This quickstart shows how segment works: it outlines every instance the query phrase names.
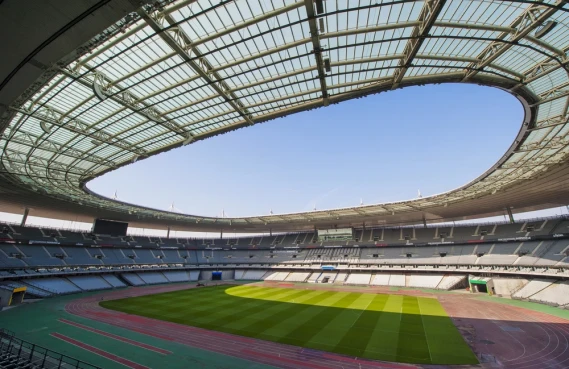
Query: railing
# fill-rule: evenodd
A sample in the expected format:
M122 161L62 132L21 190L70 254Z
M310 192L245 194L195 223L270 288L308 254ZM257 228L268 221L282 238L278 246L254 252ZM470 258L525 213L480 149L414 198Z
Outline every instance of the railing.
M460 228L481 226L506 225L513 223L508 220L498 220L494 221L490 221L482 222L482 221L470 223L462 223L454 224L457 222L444 222L429 224L428 223L426 228L432 229L433 228L447 228L451 227ZM557 215L545 217L525 218L518 219L512 224L534 223L542 222L546 220L565 220L569 219L569 214L560 214L562 215ZM387 226L367 227L366 230L377 229L425 229L424 225L420 224L420 225Z
M101 369L101 368L59 353L20 339L14 336L13 332L4 329L0 329L0 352L9 355L14 358L14 362L18 364L16 367L23 367L27 364L31 364L38 368L55 369Z

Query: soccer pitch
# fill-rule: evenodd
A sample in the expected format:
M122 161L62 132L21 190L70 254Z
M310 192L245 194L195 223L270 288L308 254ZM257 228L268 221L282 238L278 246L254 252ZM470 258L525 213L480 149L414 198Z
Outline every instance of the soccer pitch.
M100 302L103 307L124 312L196 327L303 347L370 359L425 364L478 364L476 358L440 304L436 299L409 296L336 291L263 287L243 285L234 287L222 286L199 288L131 298Z

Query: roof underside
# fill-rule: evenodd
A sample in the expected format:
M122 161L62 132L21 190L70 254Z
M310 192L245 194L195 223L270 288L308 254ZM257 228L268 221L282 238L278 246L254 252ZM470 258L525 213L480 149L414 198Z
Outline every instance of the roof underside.
M11 203L48 208L69 207L90 214L128 220L144 219L146 223L186 225L195 229L300 229L316 225L409 222L496 213L508 205L520 210L568 204L566 159L569 152L568 120L569 96L568 60L569 42L569 5L561 1L534 2L445 0L401 1L328 0L323 2L283 0L190 1L186 0L143 6L106 30L104 34L82 48L72 62L59 63L45 72L36 85L12 103L4 120L5 129L0 139L3 186L12 190ZM526 111L519 135L503 158L475 181L444 194L403 202L304 213L223 219L171 213L114 201L92 193L85 188L85 182L129 163L209 137L290 114L405 86L447 82L477 83L501 88L517 96ZM528 179L544 182L540 191L532 191ZM484 206L473 203L475 199L486 201Z

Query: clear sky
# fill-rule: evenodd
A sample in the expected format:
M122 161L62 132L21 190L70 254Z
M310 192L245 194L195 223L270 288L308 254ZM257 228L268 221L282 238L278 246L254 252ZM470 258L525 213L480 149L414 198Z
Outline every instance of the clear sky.
M183 213L216 216L221 216L223 209L228 217L292 212L359 205L360 199L367 204L416 198L418 189L425 196L443 192L461 186L481 174L499 159L512 142L518 131L523 117L522 107L514 97L497 89L471 85L448 84L406 88L293 115L202 141L129 165L88 183L89 189L111 198L117 190L119 200L165 210L172 204Z

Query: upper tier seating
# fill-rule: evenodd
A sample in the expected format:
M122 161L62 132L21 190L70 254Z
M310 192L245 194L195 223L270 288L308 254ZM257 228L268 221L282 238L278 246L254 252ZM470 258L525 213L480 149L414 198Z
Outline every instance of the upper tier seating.
M554 266L563 267L569 266L569 240L564 239L536 241L518 241L480 244L424 246L365 247L333 247L291 250L191 250L181 249L177 250L109 247L64 246L52 245L24 245L0 244L0 268L13 268L63 266L98 266L143 264L148 265L170 264L191 265L233 265L285 264L290 265L301 263L324 265L329 264L344 265L359 263L373 265L393 264L400 265L482 265L486 266L515 265L522 267Z
M288 247L314 245L347 246L357 245L362 246L378 243L396 243L394 244L437 242L442 240L455 242L486 239L506 238L543 235L558 233L569 233L569 217L564 217L538 219L513 223L449 226L430 226L426 228L419 226L413 227L362 229L354 229L354 237L358 241L339 241L322 243L313 241L316 237L315 232L305 232L268 236L206 239L170 238L151 236L137 236L115 237L100 235L94 237L90 233L51 229L0 223L0 230L6 229L5 237L16 240L55 241L68 245L77 243L105 245L128 246L139 246L155 248L161 246L203 248L209 247L236 248L241 249L253 247Z

